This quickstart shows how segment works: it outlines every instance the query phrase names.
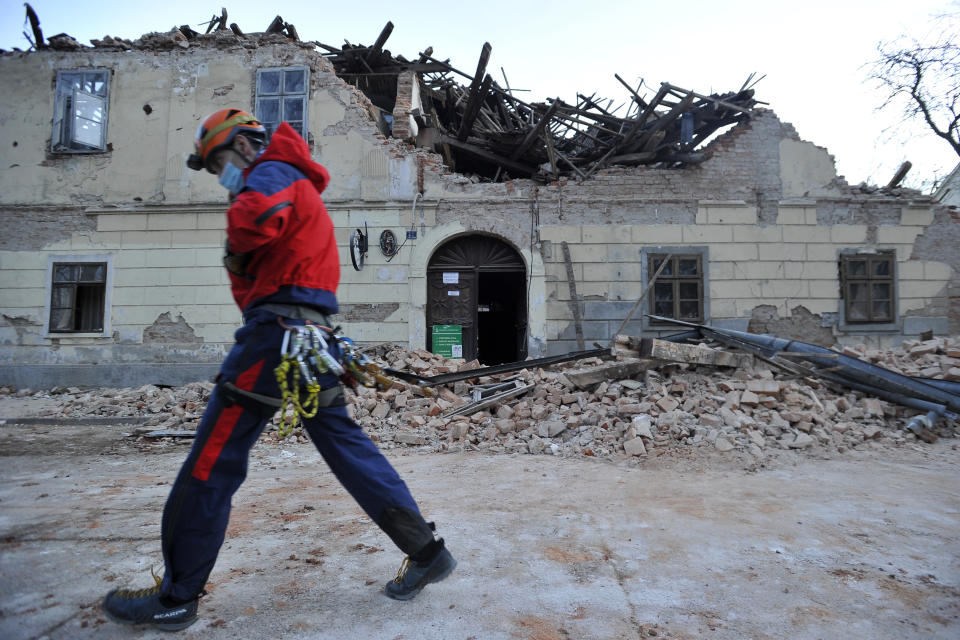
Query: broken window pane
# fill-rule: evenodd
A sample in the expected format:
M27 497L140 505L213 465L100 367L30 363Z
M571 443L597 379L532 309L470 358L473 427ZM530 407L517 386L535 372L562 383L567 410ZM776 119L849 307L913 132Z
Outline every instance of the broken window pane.
M259 76L258 94L269 95L275 95L280 94L281 76L281 71L269 71L261 70Z

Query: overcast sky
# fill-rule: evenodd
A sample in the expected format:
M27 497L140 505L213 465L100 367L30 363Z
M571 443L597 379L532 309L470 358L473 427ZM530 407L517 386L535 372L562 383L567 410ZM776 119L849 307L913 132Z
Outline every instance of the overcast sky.
M904 159L914 163L906 184L917 187L949 172L959 162L956 154L924 126L903 124L897 111L877 111L884 98L867 81L867 63L875 58L877 43L906 33L922 39L929 31L932 14L960 11L959 0L807 0L803 1L697 0L659 3L622 0L528 2L524 0L443 3L367 0L359 2L217 0L163 0L156 2L101 0L31 0L46 37L65 31L85 44L106 34L133 39L149 31L164 31L185 23L197 30L226 4L229 16L244 32L263 31L277 13L296 27L301 38L336 46L348 41L370 46L388 20L396 26L385 48L410 59L431 45L437 58L447 59L458 69L473 74L483 42L493 45L488 71L503 85L502 67L512 87L531 91L517 95L528 102L551 96L575 102L577 92L615 99L614 106L629 101L629 94L614 78L615 72L632 84L642 81L651 96L663 81L702 93L737 91L750 73L767 76L755 86L757 99L768 103L781 119L793 124L802 138L827 148L836 160L838 171L851 183L886 184ZM29 47L24 35L24 8L20 0L0 0L0 48Z

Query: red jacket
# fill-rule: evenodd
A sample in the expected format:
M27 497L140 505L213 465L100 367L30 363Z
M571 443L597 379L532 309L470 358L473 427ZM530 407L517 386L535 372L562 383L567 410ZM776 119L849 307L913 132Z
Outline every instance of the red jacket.
M265 149L244 172L245 186L227 211L228 253L249 254L244 276L230 273L232 294L243 312L263 303L280 303L310 306L332 314L337 312L336 291L339 283L340 267L333 225L320 196L330 180L325 168L312 160L306 143L287 123L281 123Z

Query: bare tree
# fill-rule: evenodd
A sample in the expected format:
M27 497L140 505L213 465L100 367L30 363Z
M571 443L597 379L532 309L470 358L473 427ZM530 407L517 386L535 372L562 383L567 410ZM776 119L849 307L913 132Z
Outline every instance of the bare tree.
M870 77L889 93L881 108L901 107L906 120L919 118L938 136L943 138L960 157L960 12L940 16L934 20L933 35L923 42L907 36L888 42L881 42L878 46L879 57L871 64Z

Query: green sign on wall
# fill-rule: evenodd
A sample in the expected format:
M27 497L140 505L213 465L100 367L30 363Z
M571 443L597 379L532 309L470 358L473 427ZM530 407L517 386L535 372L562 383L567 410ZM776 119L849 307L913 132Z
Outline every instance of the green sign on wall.
M462 325L433 325L432 330L432 347L433 353L449 358L463 358L462 333Z

